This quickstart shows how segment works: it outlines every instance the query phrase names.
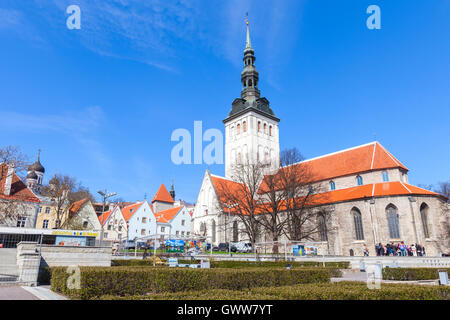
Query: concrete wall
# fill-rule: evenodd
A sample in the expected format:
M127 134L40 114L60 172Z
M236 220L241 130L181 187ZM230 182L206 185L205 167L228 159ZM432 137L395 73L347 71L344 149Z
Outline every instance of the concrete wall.
M42 259L40 268L48 266L52 267L57 266L111 266L111 256L112 252L110 247L80 247L64 246L42 245L41 253Z

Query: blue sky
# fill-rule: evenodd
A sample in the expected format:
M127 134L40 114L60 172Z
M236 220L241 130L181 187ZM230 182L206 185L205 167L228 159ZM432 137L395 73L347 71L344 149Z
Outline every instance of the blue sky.
M280 148L296 147L309 158L370 142L376 139L410 169L410 182L414 184L433 184L450 179L449 159L450 69L450 0L398 0L394 1L366 0L299 0L255 1L233 0L80 1L38 0L20 1L0 0L0 118L0 146L17 145L33 160L38 148L42 149L41 161L46 168L46 180L56 172L74 176L93 192L104 187L128 201L142 200L145 194L151 199L161 183L169 187L173 177L178 198L195 201L207 165L174 165L169 157L175 142L170 141L171 133L179 127L192 131L195 119L203 121L203 129L217 128L223 131L223 120L230 110L232 101L241 94L240 76L245 38L245 13L249 12L252 41L256 56L256 66L260 74L259 90L268 98L275 113L280 119ZM75 3L81 7L81 30L69 30L66 26L66 7ZM368 30L366 9L371 3L381 7L381 30ZM212 165L209 170L220 175L225 174L223 165Z

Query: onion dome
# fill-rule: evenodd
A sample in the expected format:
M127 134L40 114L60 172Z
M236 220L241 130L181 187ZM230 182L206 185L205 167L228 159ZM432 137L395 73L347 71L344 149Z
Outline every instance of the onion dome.
M29 171L34 171L42 173L45 173L45 169L40 162L40 153L39 151L38 156L36 162L29 167L28 170Z
M37 174L33 171L30 171L27 176L27 179L38 179L38 178Z

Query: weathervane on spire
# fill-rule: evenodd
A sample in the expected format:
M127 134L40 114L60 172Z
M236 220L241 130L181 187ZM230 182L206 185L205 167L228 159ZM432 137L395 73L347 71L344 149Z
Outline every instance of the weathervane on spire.
M247 25L249 24L248 19L248 12L246 12L246 16L245 21Z

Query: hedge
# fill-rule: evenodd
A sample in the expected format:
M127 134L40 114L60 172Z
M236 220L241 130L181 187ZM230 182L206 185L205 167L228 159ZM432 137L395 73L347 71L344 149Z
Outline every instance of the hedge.
M446 270L450 275L450 268L383 268L383 279L386 280L410 281L421 280L435 280L439 278L438 270Z
M280 268L269 268L228 269L209 269L134 267L117 267L113 268L97 267L80 267L81 278L80 289L68 289L67 284L68 274L65 267L51 268L52 273L51 286L53 291L59 292L73 298L88 299L105 295L121 296L134 295L141 295L149 293L156 293L220 289L241 290L256 287L280 286L304 283L325 283L330 282L331 270L318 268L310 269L294 269L288 270Z
M210 262L212 268L242 268L265 267L284 267L288 264L292 265L292 267L322 267L324 263L313 261L300 262L294 261L295 262L289 261L242 261L214 260ZM111 263L112 266L153 266L153 260L137 259L131 259L129 260L112 260ZM350 266L350 262L346 261L341 261L339 262L326 262L324 267L331 267L335 268L348 269ZM199 262L199 260L178 259L178 263L185 264L191 264Z
M99 298L103 300L214 300L450 300L450 287L426 286L398 284L381 284L381 289L368 289L366 283L360 282L341 282L324 284L323 283L311 284L302 284L290 286L252 288L239 291L219 289L181 292L173 293L169 292L158 294L153 294L142 296L134 296L122 297L107 295Z

